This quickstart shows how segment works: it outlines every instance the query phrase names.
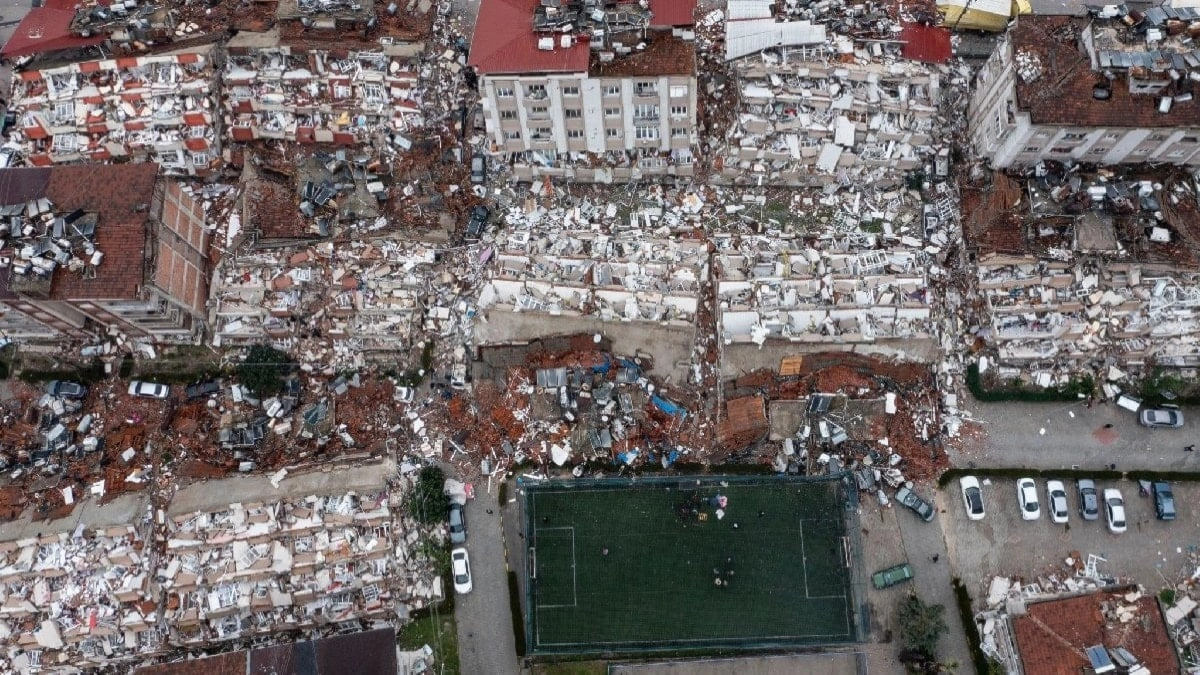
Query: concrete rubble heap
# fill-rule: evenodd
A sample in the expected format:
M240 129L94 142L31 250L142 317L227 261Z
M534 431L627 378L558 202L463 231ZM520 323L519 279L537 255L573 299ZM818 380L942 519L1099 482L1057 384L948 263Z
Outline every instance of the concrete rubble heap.
M1108 379L1121 380L1126 375L1114 368L1139 369L1152 360L1159 365L1192 368L1199 364L1196 347L1200 340L1200 324L1194 318L1200 299L1195 290L1200 249L1200 209L1195 182L1181 174L1065 171L1061 165L1049 163L1027 178L997 175L987 192L1019 199L1018 209L999 211L986 194L968 218L971 244L978 252L978 287L987 327L979 333L994 349L1001 366L1024 370L1041 385L1090 369Z
M92 529L81 525L72 532L0 543L0 638L9 663L20 672L35 672L41 668L69 666L88 668L128 662L165 647L166 628L159 620L155 579L155 556L133 525Z
M946 123L938 109L949 90L947 61L950 55L949 36L944 29L919 26L910 30L927 31L938 48L926 64L909 59L901 31L923 14L920 3L898 17L882 6L835 3L771 3L764 0L731 1L724 17L724 49L734 83L726 87L717 79L709 89L721 97L711 105L727 108L728 127L723 144L712 147L713 176L733 182L785 185L821 185L837 182L894 184L930 157L949 153L949 138L934 131ZM721 22L721 15L713 12L700 23L712 26ZM722 47L712 36L714 50Z
M220 153L214 114L213 48L212 44L171 53L93 60L51 67L29 68L14 74L10 109L19 117L9 139L32 166L88 161L128 160L157 162L170 175L205 176L218 165Z

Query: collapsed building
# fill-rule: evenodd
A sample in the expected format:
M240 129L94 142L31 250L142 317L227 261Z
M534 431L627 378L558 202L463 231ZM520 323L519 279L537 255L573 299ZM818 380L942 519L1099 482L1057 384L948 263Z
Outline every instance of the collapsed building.
M214 118L213 65L215 46L209 44L168 53L94 59L53 66L29 67L14 74L10 109L18 119L9 138L32 167L87 161L135 161L159 163L167 174L205 177L220 165L219 139Z
M402 9L398 2L358 3L285 0L278 4L276 26L268 32L241 31L226 44L228 55L222 75L225 124L234 143L276 139L307 144L316 143L355 146L377 143L408 143L403 135L423 125L422 101L418 89L418 60L425 50L434 17L430 2L410 2Z
M940 152L946 165L949 139L934 132L939 125L938 107L948 85L944 66L952 54L948 30L919 23L925 16L919 6L903 17L890 17L885 9L870 4L850 7L839 4L773 3L763 0L730 1L725 18L724 54L736 83L725 113L729 120L724 143L715 150L713 173L728 181L746 184L803 185L845 184L850 181L893 183ZM704 18L708 23L721 21L719 12Z
M1186 175L1173 172L1075 172L1050 162L1026 180L996 173L988 187L973 193L967 201L964 233L976 258L979 299L986 326L979 334L994 351L1001 365L1044 370L1042 386L1048 385L1051 370L1060 365L1072 370L1090 366L1106 377L1105 364L1134 369L1151 364L1188 368L1199 365L1196 346L1200 337L1195 315L1200 298L1196 295L1197 266L1200 261L1200 211L1195 183Z
M113 164L1 170L0 175L0 232L4 236L0 254L0 303L6 311L0 318L0 329L10 339L56 341L65 338L92 339L114 333L158 342L193 342L205 332L204 308L208 297L208 232L206 214L194 190L160 174L157 164Z
M1043 160L1100 164L1151 163L1194 166L1200 164L1200 106L1194 98L1193 87L1200 78L1200 54L1191 43L1200 32L1200 10L1166 5L1135 12L1124 5L1110 5L1085 18L1054 16L1021 16L977 75L968 115L973 150L995 168L1031 166Z
M489 150L510 160L515 179L525 181L544 176L566 178L586 182L625 182L646 177L693 176L697 96L696 50L692 28L695 2L559 2L555 0L485 0L481 5L471 47L469 64L478 72Z

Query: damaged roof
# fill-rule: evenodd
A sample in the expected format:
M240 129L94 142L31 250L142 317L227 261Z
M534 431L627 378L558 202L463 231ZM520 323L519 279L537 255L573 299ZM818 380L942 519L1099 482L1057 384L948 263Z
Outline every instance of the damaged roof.
M902 54L906 59L928 63L945 63L949 61L952 55L950 33L946 28L913 23L904 23L900 37L904 44Z
M541 0L483 0L480 7L470 50L468 65L474 66L481 75L510 74L546 72L583 72L588 69L589 43L585 40L573 39L570 47L562 48L558 36L554 36L554 49L544 50L537 48L540 37L533 29L533 18Z
M56 51L81 48L99 44L107 40L108 35L100 34L80 38L71 31L71 24L75 16L75 0L47 0L43 6L34 8L27 13L15 30L12 36L0 51L0 56L11 58Z
M1044 675L1075 675L1085 670L1090 663L1084 651L1090 646L1123 647L1133 654L1153 673L1177 672L1178 666L1174 649L1167 633L1155 599L1146 595L1130 603L1120 594L1091 594L1078 597L1029 604L1026 615L1014 618L1014 632L1021 660L1026 672ZM1102 607L1106 604L1134 606L1137 620L1124 623L1113 620L1106 621Z

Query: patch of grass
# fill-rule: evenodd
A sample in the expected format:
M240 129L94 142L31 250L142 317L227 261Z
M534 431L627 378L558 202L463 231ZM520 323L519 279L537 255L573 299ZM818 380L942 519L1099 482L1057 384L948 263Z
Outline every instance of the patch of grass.
M519 581L516 570L509 570L507 575L510 604L510 609L516 654L518 658L526 656L527 651L526 638L523 617L521 610Z
M952 482L963 476L970 475L982 478L1000 478L1015 479L1024 477L1050 479L1057 479L1066 481L1081 478L1090 478L1098 480L1121 480L1127 477L1126 473L1118 470L1066 469L1041 469L1014 467L998 468L965 468L957 467L949 469L941 474L938 479L938 486L944 488ZM1129 472L1128 477L1133 477L1135 472ZM1196 472L1197 478L1200 478L1200 472Z
M983 674L991 672L990 660L980 647L981 639L974 617L971 598L968 590L959 577L955 577L951 580L956 599L956 603L971 654L976 673Z
M966 383L974 399L984 402L1001 402L1008 401L1031 402L1056 402L1077 401L1094 393L1095 384L1091 376L1086 375L1072 379L1068 384L1058 388L1030 388L1015 381L1006 387L988 387L984 384L977 363L973 363L968 366L966 373Z
M1175 588L1162 588L1158 594L1158 600L1165 605L1172 605L1175 603L1177 594Z
M455 618L452 609L448 611L438 610L430 611L426 615L411 621L400 629L398 639L400 647L404 650L417 650L428 644L433 649L436 662L435 671L447 675L458 675L461 671L457 639L457 630Z
M103 380L106 376L103 363L98 359L94 359L86 365L52 370L28 369L19 369L18 378L27 383L42 383L54 380L64 380L77 382L88 385L94 384Z

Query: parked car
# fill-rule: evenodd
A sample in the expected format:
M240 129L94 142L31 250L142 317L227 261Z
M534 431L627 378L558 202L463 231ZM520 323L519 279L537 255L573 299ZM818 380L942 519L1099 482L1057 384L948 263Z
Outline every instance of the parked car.
M1068 512L1069 509L1067 495L1064 484L1060 481L1056 480L1049 480L1046 485L1047 495L1047 508L1052 522L1059 524L1067 523L1069 519Z
M1079 499L1079 511L1082 518L1087 521L1093 521L1099 519L1099 510L1098 495L1095 483L1092 479L1077 479L1077 491Z
M128 393L133 396L160 399L164 399L168 398L170 390L169 385L151 382L134 380L130 382Z
M1018 502L1020 506L1022 518L1028 521L1036 520L1040 518L1040 506L1038 500L1037 490L1035 481L1031 478L1022 478L1017 481L1017 486Z
M86 386L75 382L54 380L47 383L45 389L49 395L65 398L81 399L86 397L88 390Z
M451 502L449 509L449 523L450 541L454 544L463 544L466 540L467 526L464 506L455 502Z
M452 573L454 586L456 593L465 594L471 592L473 586L470 568L468 552L465 548L460 547L452 550Z
M903 486L896 491L896 500L917 514L923 521L928 522L933 520L935 512L933 507L927 502L920 498L917 494L907 487Z
M960 478L960 485L968 518L972 520L982 520L986 516L985 511L982 493L978 479L973 476L964 476Z
M1184 424L1184 418L1181 410L1178 406L1165 404L1164 405L1144 407L1139 414L1139 422L1144 426L1154 428L1181 428Z
M471 161L470 180L472 184L483 184L486 180L486 156L477 153L472 156Z
M414 399L415 391L412 387L404 386L400 386L396 388L394 395L394 400L400 403L411 403Z
M476 205L471 211L466 230L466 239L479 239L482 235L487 225L490 215L490 211L486 206L480 205Z
M872 579L873 585L878 589L884 589L912 579L914 575L913 571L910 565L905 563L888 568L877 572L873 574Z
M222 386L220 380L210 380L196 383L186 387L185 391L185 395L188 401L203 398L221 391Z
M1108 529L1114 533L1122 533L1126 531L1126 519L1124 501L1120 491L1116 489L1109 488L1104 490L1103 496L1106 512Z
M1169 483L1165 481L1155 481L1152 485L1152 492L1154 499L1156 516L1159 520L1170 521L1176 519L1176 511L1173 493Z

